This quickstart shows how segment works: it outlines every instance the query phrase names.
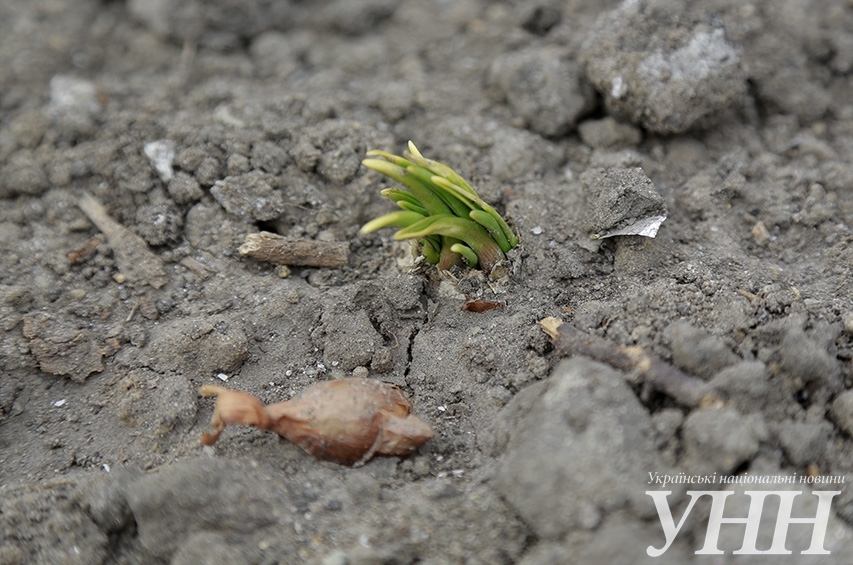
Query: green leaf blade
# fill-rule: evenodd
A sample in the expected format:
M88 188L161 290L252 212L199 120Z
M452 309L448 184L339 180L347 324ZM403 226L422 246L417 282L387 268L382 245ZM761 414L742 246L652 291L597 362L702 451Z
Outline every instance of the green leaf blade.
M486 229L472 220L449 215L437 215L428 217L400 230L395 234L394 239L398 240L419 238L436 234L455 238L462 241L476 253L483 270L489 272L496 263L505 258L503 251L491 237Z
M402 210L383 215L368 222L361 228L360 233L366 234L371 233L386 227L393 227L404 228L412 225L425 218L425 216L413 211Z

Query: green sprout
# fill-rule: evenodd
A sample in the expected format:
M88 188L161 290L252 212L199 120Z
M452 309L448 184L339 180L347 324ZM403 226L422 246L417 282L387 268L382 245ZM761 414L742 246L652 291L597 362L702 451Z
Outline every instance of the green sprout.
M519 241L504 219L474 191L468 182L447 165L423 157L410 140L402 157L379 150L368 151L362 164L400 183L406 190L387 188L380 193L396 203L401 210L384 215L369 222L361 228L361 233L370 233L386 227L400 228L394 236L395 240L416 239L427 262L436 265L442 270L465 263L472 268L479 268L488 273Z

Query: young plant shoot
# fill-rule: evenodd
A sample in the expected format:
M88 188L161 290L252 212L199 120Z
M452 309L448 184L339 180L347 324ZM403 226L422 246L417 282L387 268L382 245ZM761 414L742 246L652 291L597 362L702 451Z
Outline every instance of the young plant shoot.
M448 166L423 157L411 140L402 157L379 150L370 150L362 164L396 181L407 189L387 188L380 192L395 202L400 209L372 220L362 227L361 233L370 233L386 227L400 228L393 237L397 240L414 239L420 244L420 251L428 262L443 270L465 263L472 268L478 268L489 273L496 264L505 258L505 253L518 244L518 239L506 222L490 205L483 201L466 180Z

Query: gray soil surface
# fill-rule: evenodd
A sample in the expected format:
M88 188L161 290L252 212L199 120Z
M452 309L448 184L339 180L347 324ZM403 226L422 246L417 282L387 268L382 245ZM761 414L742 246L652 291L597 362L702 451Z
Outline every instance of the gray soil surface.
M853 4L846 0L571 1L404 0L4 0L0 13L0 564L385 564L810 563L853 563L853 233ZM356 469L316 459L278 436L249 427L229 427L214 447L200 444L214 405L197 391L206 382L246 391L268 403L289 399L314 382L354 375L380 379L402 387L437 434L409 458L377 457ZM459 267L446 274L412 261L410 242L393 242L391 229L361 236L360 225L394 208L378 191L391 183L359 164L370 148L400 154L408 141L461 173L516 229L522 243L493 277ZM650 491L654 473L697 476L812 476L836 483L780 488L839 490L827 526L825 555L801 555L812 533L806 525L791 530L788 556L739 556L743 527L723 528L718 555L700 555L709 509L697 507L663 557L646 552L665 543ZM238 253L245 236L262 230L311 241L345 243L350 253L343 267L276 266ZM538 322L550 316L595 341L557 347ZM611 359L628 345L654 356L665 377ZM649 217L667 215L655 238L630 235ZM687 508L689 484L679 484L669 499L677 519ZM482 313L463 309L474 298L502 303ZM765 527L758 547L769 548L775 513ZM726 516L745 516L748 504L731 503Z

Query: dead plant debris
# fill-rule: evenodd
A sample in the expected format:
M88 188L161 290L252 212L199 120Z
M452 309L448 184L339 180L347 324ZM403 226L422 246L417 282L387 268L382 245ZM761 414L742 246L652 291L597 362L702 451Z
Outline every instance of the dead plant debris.
M229 390L213 384L202 385L200 392L204 397L218 396L210 424L216 431L202 434L201 442L206 445L213 445L227 425L238 424L255 426L263 430L270 430L286 438L317 458L334 461L346 465L363 465L375 455L407 456L435 434L430 426L411 413L412 403L398 387L368 378L349 378L318 383L308 388L300 395L291 400L265 405L257 398L245 392Z

